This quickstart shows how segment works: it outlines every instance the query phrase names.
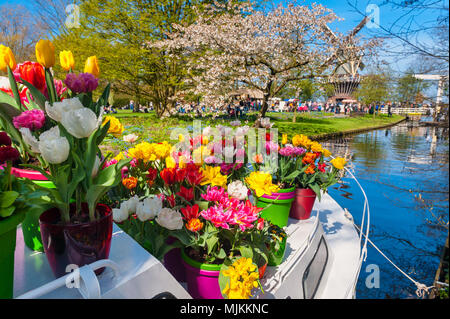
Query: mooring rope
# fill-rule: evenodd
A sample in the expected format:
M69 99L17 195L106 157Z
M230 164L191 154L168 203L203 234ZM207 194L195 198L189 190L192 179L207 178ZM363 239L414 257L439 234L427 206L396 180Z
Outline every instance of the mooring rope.
M425 295L430 293L429 290L435 287L433 286L427 286L417 281L412 278L395 264L368 238L366 238L371 245L388 261L401 273L407 278L415 284L417 288L416 292L415 292L418 297L421 298L425 297ZM346 208L344 208L345 215L361 233L361 232L358 226L354 223L352 215L350 214ZM363 235L365 237L366 237L364 233Z

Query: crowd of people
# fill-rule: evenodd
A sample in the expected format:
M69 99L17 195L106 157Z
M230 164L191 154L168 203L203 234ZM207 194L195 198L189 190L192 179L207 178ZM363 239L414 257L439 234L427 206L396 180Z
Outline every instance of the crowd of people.
M280 99L273 99L269 101L268 112L292 112L296 111L300 113L305 112L323 112L344 115L368 114L379 113L383 110L388 116L392 116L393 108L402 107L407 107L412 108L419 107L422 105L399 103L374 103L367 106L357 102L343 103L345 102L323 103L310 101L302 102L296 99L292 99L283 101ZM240 118L248 112L257 112L261 110L262 106L262 101L257 99L248 98L246 99L235 99L228 103L224 109L217 106L209 106L199 103L176 103L175 112L179 114L194 114L198 116L207 113L221 114L229 118ZM151 102L148 106L140 105L137 109L133 100L121 109L128 109L134 112L146 113L155 110ZM112 106L108 106L104 109L106 113L117 113L117 110Z

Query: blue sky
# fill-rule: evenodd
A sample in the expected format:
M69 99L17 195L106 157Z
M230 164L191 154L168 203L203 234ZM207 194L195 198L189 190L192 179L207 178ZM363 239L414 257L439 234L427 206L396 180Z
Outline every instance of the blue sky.
M360 11L364 13L368 5L373 4L378 5L379 11L379 21L381 25L386 27L393 23L399 17L405 13L405 9L398 9L394 10L389 4L382 4L389 1L383 0L318 0L314 1L310 0L298 0L297 3L302 4L310 4L314 2L320 3L334 11L340 18L344 18L344 21L334 23L331 27L334 31L337 28L339 32L346 33L352 29L362 20L363 16L354 9L350 4L354 5ZM413 57L400 59L390 57L386 55L382 55L382 59L386 60L394 71L401 73L407 70L417 60ZM428 15L420 14L414 18L417 23L434 23L439 12L428 12ZM5 3L12 4L21 4L32 10L34 2L33 0L0 0L0 5ZM377 33L377 28L368 29L367 27L361 31L359 35L368 37L370 34ZM289 0L268 0L267 3L275 5L281 3L288 4ZM423 34L420 39L430 41ZM448 0L442 0L442 3L447 3L448 8ZM389 39L388 44L393 42Z

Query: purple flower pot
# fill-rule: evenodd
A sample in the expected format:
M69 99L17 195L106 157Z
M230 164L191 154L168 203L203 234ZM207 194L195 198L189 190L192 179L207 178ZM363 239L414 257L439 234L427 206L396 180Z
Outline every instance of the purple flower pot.
M221 265L202 264L188 257L182 249L181 251L182 260L185 268L187 287L188 293L195 299L223 299L218 281Z
M60 214L58 208L53 208L46 211L41 215L39 220L44 250L55 277L60 277L67 274L66 267L71 264L79 267L103 259L107 259L109 255L111 243L113 221L111 208L103 204L97 204L97 210L101 216L98 220L77 224L62 224ZM82 207L83 215L88 215L88 208L86 203L82 203ZM71 204L71 216L75 210L75 204ZM98 269L95 274L99 274L105 269Z
M186 277L185 268L182 261L181 254L181 248L175 248L170 251L164 255L164 265L165 267L177 281L182 282L186 282ZM167 240L167 244L172 244L176 239L170 236Z

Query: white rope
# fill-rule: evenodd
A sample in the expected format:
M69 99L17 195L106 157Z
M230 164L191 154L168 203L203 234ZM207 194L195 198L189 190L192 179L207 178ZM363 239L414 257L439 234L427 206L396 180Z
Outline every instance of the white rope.
M425 295L430 293L428 289L434 288L434 286L428 286L428 287L424 284L418 282L412 278L402 270L387 257L371 240L367 238L368 242L388 261L400 272L407 278L415 284L417 288L416 292L415 292L418 297L421 298L425 297ZM350 214L346 208L344 208L345 214L347 218L351 221L356 228L360 231L359 227L353 222L353 218L349 218ZM362 235L366 237L364 234Z

